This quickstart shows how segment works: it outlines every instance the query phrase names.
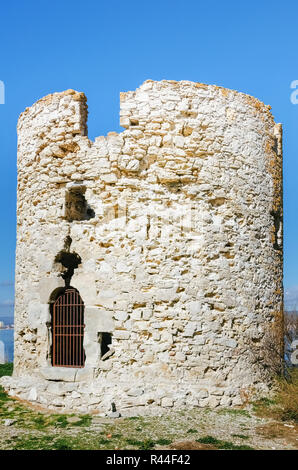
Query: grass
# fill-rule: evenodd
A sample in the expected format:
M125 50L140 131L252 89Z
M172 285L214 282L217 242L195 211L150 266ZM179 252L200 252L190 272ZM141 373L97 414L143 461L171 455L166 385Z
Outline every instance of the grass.
M104 450L128 449L135 450L150 450L160 446L167 446L178 440L184 439L198 431L188 425L197 423L197 411L195 410L185 420L181 422L181 413L174 417L170 416L160 421L153 417L146 417L123 418L119 420L103 420L101 432L94 431L92 427L92 417L88 415L79 415L80 420L76 423L69 423L67 418L78 415L71 414L55 414L43 413L27 408L19 402L11 399L2 391L0 403L0 419L10 417L16 420L12 428L7 429L14 429L14 437L10 439L9 434L2 442L1 448L17 450ZM240 446L228 441L220 441L209 436L201 438L201 442L212 442L216 448L241 449L246 449L250 446Z
M155 444L155 443L153 440L149 439L143 440L145 441L141 441L134 439L129 438L127 439L126 440L127 444L128 444L131 446L136 447L140 450L149 450L154 448Z
M75 427L86 427L90 426L92 418L90 415L59 414L48 414L35 411L25 406L19 402L9 397L0 385L0 420L9 419L15 419L15 426L21 428L25 427L26 429L44 431L51 428L57 428L59 429ZM77 416L81 419L73 423L68 423L68 417Z
M161 446L168 446L182 440L191 443L198 442L204 444L210 444L215 449L242 450L252 450L250 438L253 434L255 419L255 415L264 412L271 418L275 416L282 420L292 420L297 418L297 380L294 376L291 383L281 382L279 394L273 399L265 398L252 404L252 415L245 409L193 409L164 414L161 418L136 416L111 420L97 417L93 424L93 417L87 414L82 415L42 412L33 409L12 398L0 387L0 427L4 420L9 418L15 421L11 427L3 428L3 437L0 445L0 449L51 450L101 450L105 449L110 450L125 449L134 450L149 450ZM226 436L220 434L220 439L216 437L216 430L217 416L220 422L226 422L235 426L227 440L220 440ZM12 364L0 365L0 375L7 375L12 373ZM70 417L80 418L75 422L71 422ZM100 429L95 427L100 423ZM210 427L209 422L215 424Z
M89 441L82 436L73 437L71 436L65 436L56 438L52 435L43 435L41 436L24 436L15 438L12 449L15 450L77 450L82 449L86 450L89 449ZM104 443L100 443L98 448L105 448L105 443L109 441L104 441Z
M203 438L196 439L196 443L197 442L205 444L209 444L214 445L219 442L217 439L211 436L207 436L205 437L201 437Z
M55 438L52 436L26 436L14 439L13 450L36 450L40 449L47 450L75 450L80 449L84 450L91 449L95 450L110 449L119 449L116 439L108 439L101 437L99 438L93 435L91 437L81 433L76 436L66 436ZM149 439L143 441L129 438L126 440L129 447L141 450L150 450L154 448L157 443ZM172 441L164 439L160 444L162 445L166 445Z
M232 438L233 437L239 438L245 440L249 439L249 436L240 434L231 434Z
M204 444L208 444L212 445L218 449L219 450L254 450L253 448L247 445L236 445L230 441L226 441L220 440L211 436L207 436L202 438L196 439L196 443L197 442Z
M276 397L277 413L278 417L283 421L291 420L297 422L298 422L298 370L297 368L291 371L290 380L289 382L282 380L280 383L280 391Z
M233 416L241 416L249 418L251 418L251 416L247 410L241 409L235 409L231 408L231 409L226 408L218 411L219 414L227 414Z
M160 438L162 439L158 439L156 442L157 445L168 445L172 443L173 441L169 439Z
M187 432L189 434L194 434L198 432L197 430L193 429L190 428Z
M92 450L113 449L128 449L149 450L159 445L164 446L170 445L176 433L181 433L179 420L179 431L175 430L176 422L172 425L167 422L157 422L156 418L135 417L106 422L103 420L101 432L92 429L92 416L88 415L49 413L37 411L8 396L0 386L0 425L5 419L10 418L14 420L13 426L8 428L5 433L6 437L2 439L1 448L20 450L49 450L88 449ZM68 419L74 416L81 418L76 423ZM14 437L10 438L9 432L12 428Z
M157 445L168 445L172 443L172 439L160 438L155 441L151 439L146 439L142 441L135 439L127 438L126 441L129 445L136 447L141 450L148 450L152 449Z
M10 400L9 397L4 390L3 387L0 386L0 407L3 403L11 401Z
M288 381L283 378L278 380L279 390L273 399L263 398L253 403L253 410L258 416L271 417L283 421L291 421L298 422L298 369L296 368L291 371Z

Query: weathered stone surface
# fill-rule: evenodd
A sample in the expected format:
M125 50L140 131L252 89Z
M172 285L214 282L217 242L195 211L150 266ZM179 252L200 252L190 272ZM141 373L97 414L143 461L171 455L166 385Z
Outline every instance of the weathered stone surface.
M57 276L55 277L51 277L43 278L39 279L38 290L39 295L40 299L40 303L48 306L48 303L50 298L50 294L56 289L60 287L64 287L64 282L62 278Z
M111 412L107 413L107 417L112 418L117 418L121 417L121 414L117 411L113 411L115 412Z
M35 387L33 387L30 391L28 395L28 400L31 401L36 401L37 399L37 391Z
M66 390L65 383L63 382L54 382L49 384L47 388L47 392L54 395L63 396L66 394Z
M174 404L172 398L171 398L166 397L162 398L161 402L161 406L164 407L173 407Z
M76 373L75 378L75 380L79 382L82 381L92 381L92 380L94 377L94 367L90 366L89 366L86 364L84 368L79 368Z
M4 422L4 426L9 427L7 426L11 426L17 421L13 419L5 419Z
M69 416L71 417L67 417L67 422L71 424L73 424L77 423L81 421L81 418L76 416Z
M99 332L112 332L114 329L113 312L97 307L85 307L85 315L86 329L91 332L95 335Z
M113 337L116 339L123 340L127 340L129 339L131 335L129 331L119 330L115 330Z
M141 388L133 388L129 390L128 389L127 395L130 396L136 397L142 395L144 392L145 391Z
M75 273L72 279L72 285L78 289L83 299L88 299L87 301L88 305L94 305L96 302L96 290L95 283L96 277L94 273Z
M282 312L282 147L281 126L275 123L268 106L249 96L232 90L185 81L147 81L135 91L121 94L121 124L126 128L120 135L112 132L91 142L87 136L87 108L85 95L72 90L47 96L25 110L18 122L18 226L16 258L15 354L14 377L0 379L10 393L33 399L52 408L106 411L106 403L116 402L118 407L149 406L226 406L242 403L241 392L267 393L273 378L254 357L261 357L267 333L280 327ZM67 253L76 253L81 261L74 270L69 284L78 290L84 303L84 334L85 368L52 367L53 333L52 317L53 303L63 290L66 271L55 257L65 246L66 237L72 238Z
M49 305L47 304L43 304L35 302L30 302L28 306L28 325L30 329L36 329L40 328L44 325L51 320L49 309Z
M61 380L67 382L74 382L78 370L74 368L58 367L48 367L40 369L40 373L42 377L48 380L61 381Z

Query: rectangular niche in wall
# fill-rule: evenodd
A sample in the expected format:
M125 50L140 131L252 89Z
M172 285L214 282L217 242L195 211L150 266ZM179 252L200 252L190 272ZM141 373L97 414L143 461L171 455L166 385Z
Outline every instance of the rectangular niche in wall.
M68 221L72 221L76 220L80 221L83 220L89 220L95 216L94 210L90 207L85 197L86 188L83 184L75 183L67 187L65 197L65 217Z
M112 355L113 351L112 347L111 349L112 341L112 334L107 332L102 332L101 335L101 359L104 360Z

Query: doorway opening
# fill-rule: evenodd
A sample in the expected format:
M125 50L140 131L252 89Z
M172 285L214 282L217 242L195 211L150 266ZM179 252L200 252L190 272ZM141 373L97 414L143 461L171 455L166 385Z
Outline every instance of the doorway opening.
M52 322L52 366L57 367L71 367L82 368L85 364L85 354L83 346L84 336L84 303L78 291L74 287L64 288L53 304L51 304Z

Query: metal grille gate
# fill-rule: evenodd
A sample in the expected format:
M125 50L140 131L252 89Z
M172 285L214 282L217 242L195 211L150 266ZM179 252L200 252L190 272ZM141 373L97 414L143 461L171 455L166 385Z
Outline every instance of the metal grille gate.
M83 347L84 331L84 304L80 296L78 291L72 288L68 288L57 299L53 305L52 321L53 341L52 365L58 367L84 367L85 355Z

